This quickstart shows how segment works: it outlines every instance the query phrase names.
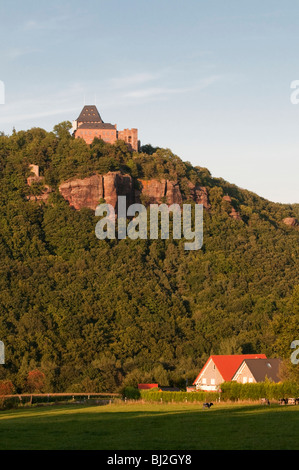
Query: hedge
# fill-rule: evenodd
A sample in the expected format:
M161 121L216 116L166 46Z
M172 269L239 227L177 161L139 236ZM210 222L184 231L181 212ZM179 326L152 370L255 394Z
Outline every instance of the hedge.
M174 392L140 391L140 398L145 401L160 402L210 402L218 400L225 401L247 400L256 401L265 398L271 400L279 400L282 398L299 398L299 384L290 382L278 383L268 381L260 383L248 383L244 384L235 382L225 382L221 384L221 392L206 392L202 391L194 392Z
M275 383L268 381L269 382L253 383L248 383L244 384L235 382L225 382L221 384L221 400L225 401L228 400L232 401L241 400L258 400L262 398L278 400L282 398L299 398L299 384L293 383L291 382Z
M197 392L159 392L145 391L141 391L140 394L142 400L146 401L159 402L163 402L167 403L172 402L210 402L219 399L219 393L215 392L205 392L201 391Z

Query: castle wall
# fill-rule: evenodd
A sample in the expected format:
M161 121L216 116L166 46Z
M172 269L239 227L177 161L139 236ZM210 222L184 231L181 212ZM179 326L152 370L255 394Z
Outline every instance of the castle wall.
M94 138L99 138L108 143L113 144L117 139L117 133L116 129L82 129L78 128L75 133L75 137L78 138L83 138L87 144L91 144L93 142Z
M118 140L122 140L127 144L130 149L137 151L139 147L138 134L138 129L134 128L132 129L125 129L121 131L117 131L117 126L108 123L104 123L95 106L84 106L84 107L77 120L73 122L73 126L72 131L75 138L83 138L87 144L91 144L96 137L108 143L113 144Z
M134 128L132 129L125 129L121 131L118 131L118 134L117 138L126 142L133 150L138 151L138 130Z

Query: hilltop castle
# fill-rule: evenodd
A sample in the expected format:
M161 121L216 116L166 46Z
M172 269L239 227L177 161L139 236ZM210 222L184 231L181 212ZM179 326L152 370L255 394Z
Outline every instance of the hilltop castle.
M118 132L116 124L104 123L95 105L85 105L82 110L78 118L73 123L73 135L77 138L83 138L87 144L91 144L95 137L103 140L108 143L112 144L116 142L116 140L124 140L132 150L138 151L139 146L138 137L138 130L134 128L132 129L125 129Z

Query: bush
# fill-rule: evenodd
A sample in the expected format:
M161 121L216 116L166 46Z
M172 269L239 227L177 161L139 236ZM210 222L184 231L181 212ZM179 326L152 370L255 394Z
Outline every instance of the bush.
M4 381L0 381L0 396L9 395L13 394L15 390L15 388L12 382L8 380L2 380Z
M0 410L7 410L15 408L17 408L19 404L19 401L18 396L16 399L12 398L6 399L2 397L2 399L0 396Z
M141 395L139 390L133 387L127 387L123 389L121 393L122 393L123 398L131 399L133 400L139 400Z
M29 372L27 378L27 389L29 393L41 393L44 391L45 385L45 374L37 369L34 370Z

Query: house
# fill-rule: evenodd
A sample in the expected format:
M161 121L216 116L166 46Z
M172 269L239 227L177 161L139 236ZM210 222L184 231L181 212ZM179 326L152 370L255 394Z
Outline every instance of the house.
M104 123L100 115L96 106L92 105L85 105L82 110L78 118L73 123L72 133L75 137L84 139L87 144L91 144L96 137L108 143L113 144L118 140L124 140L131 149L138 151L139 146L138 135L138 131L136 128L132 129L117 130L117 124Z
M279 371L281 360L276 358L272 359L244 359L240 366L233 376L232 380L241 383L248 383L265 382L266 377L276 383L280 381L279 375Z
M226 381L231 381L236 372L245 359L251 359L253 360L258 359L266 359L265 354L249 354L245 355L211 355L205 364L193 383L196 387L196 391L202 390L205 391L214 391L218 390L220 384Z
M190 392L196 392L196 386L192 385L193 386L187 386L186 388L186 392L192 393Z

